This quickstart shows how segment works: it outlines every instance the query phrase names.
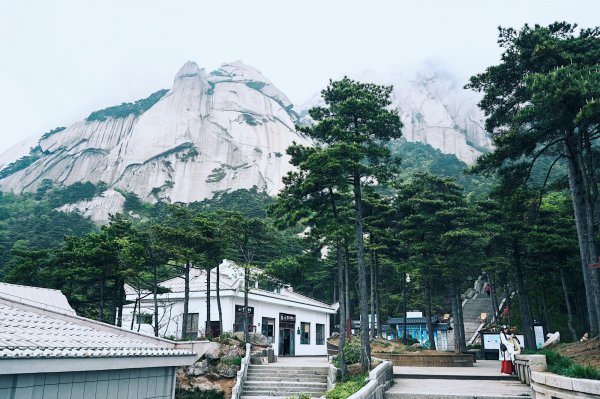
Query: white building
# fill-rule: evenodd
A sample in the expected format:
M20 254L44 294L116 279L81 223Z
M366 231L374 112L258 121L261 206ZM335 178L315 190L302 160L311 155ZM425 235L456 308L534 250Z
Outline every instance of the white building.
M249 322L250 330L260 333L268 337L279 356L311 356L327 354L326 339L330 334L330 317L337 312L338 304L330 305L294 292L291 286L270 291L258 288L255 284L248 294ZM225 260L220 267L220 295L224 332L243 331L244 309L244 269ZM184 280L183 276L163 281L160 285L171 292L158 295L159 309L159 335L167 337L182 338L183 303L184 295ZM206 329L206 283L207 271L192 267L190 274L190 293L187 338L204 337ZM154 311L153 296L147 292L138 292L133 287L125 285L127 300L134 303L126 305L123 311L123 325L148 334L153 334L153 317ZM216 295L216 267L211 272L211 318L213 331L217 330L219 318ZM132 323L134 307L136 316Z

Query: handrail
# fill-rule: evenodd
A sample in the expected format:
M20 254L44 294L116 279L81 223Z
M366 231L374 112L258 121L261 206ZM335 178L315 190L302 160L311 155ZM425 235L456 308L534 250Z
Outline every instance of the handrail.
M242 389L244 384L247 377L248 368L250 363L251 349L251 344L247 343L246 346L246 353L244 357L241 362L241 367L237 374L237 380L235 385L232 390L232 395L231 399L240 399L242 393Z

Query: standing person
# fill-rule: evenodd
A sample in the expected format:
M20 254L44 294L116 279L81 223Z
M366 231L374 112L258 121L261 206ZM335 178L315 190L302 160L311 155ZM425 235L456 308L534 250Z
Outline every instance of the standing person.
M501 373L507 375L511 375L513 370L512 363L512 352L515 350L510 340L510 333L505 325L501 327L500 334L500 338L499 359L501 362Z
M514 349L511 355L511 359L513 368L512 374L516 374L516 368L514 367L515 357L516 355L521 353L521 343L519 339L516 334L518 334L517 333L516 329L512 329L511 332L510 341Z
M485 287L484 285L484 290L488 297L490 297L491 293L491 290L492 288L490 283L486 282Z

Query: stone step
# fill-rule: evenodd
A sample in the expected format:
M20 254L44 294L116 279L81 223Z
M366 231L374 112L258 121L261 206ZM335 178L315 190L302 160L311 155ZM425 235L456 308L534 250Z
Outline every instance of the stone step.
M312 397L321 397L325 392L296 392L278 391L276 392L261 392L253 393L255 392L248 393L244 392L241 398L248 398L257 399L262 397L271 399L282 398L286 399L292 396L296 396L300 393L308 394Z
M261 381L249 381L247 380L244 384L244 391L246 388L253 389L261 389L282 387L291 388L311 388L316 390L320 389L327 390L327 383L315 382L310 382L278 381L271 381L267 382Z
M289 387L280 387L270 388L266 387L261 389L247 389L245 386L242 391L243 395L254 395L279 396L291 396L296 395L300 393L314 393L320 395L324 394L326 390L321 389L301 387L297 388Z
M248 375L247 381L280 381L282 380L296 382L327 382L327 376L311 375L305 376L303 375L291 374L283 376L261 375Z
M293 370L295 371L302 370L319 371L328 372L329 368L327 367L293 367L279 366L275 366L271 364L267 365L253 365L249 365L249 370L276 370L274 371L281 370Z
M394 374L394 378L405 379L428 379L451 380L476 381L484 381L482 380L491 381L517 381L518 377L515 375L460 375L453 374L449 375L423 374Z
M292 375L315 376L327 376L329 373L319 372L314 372L302 370L300 371L275 371L269 372L271 371L253 370L248 370L248 375L255 375L259 376L264 375L275 375L279 376Z
M247 372L264 373L293 373L316 374L322 374L326 375L330 370L326 368L322 369L310 368L265 368L269 366L258 366L254 367L250 366Z

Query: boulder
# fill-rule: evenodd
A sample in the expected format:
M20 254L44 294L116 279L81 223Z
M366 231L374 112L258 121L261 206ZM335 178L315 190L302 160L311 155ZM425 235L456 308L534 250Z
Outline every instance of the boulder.
M210 342L212 343L209 343L203 356L205 359L214 360L218 359L221 357L222 351L221 353L221 348L219 344L215 342Z
M255 345L264 346L270 346L271 343L269 342L268 337L265 336L261 334L255 333L250 333L250 342ZM244 342L245 340L244 333L242 332L237 332L233 334L235 339L240 340L238 341Z
M187 368L187 374L190 376L199 376L203 375L208 371L209 365L208 360L203 360L197 362L191 366Z

